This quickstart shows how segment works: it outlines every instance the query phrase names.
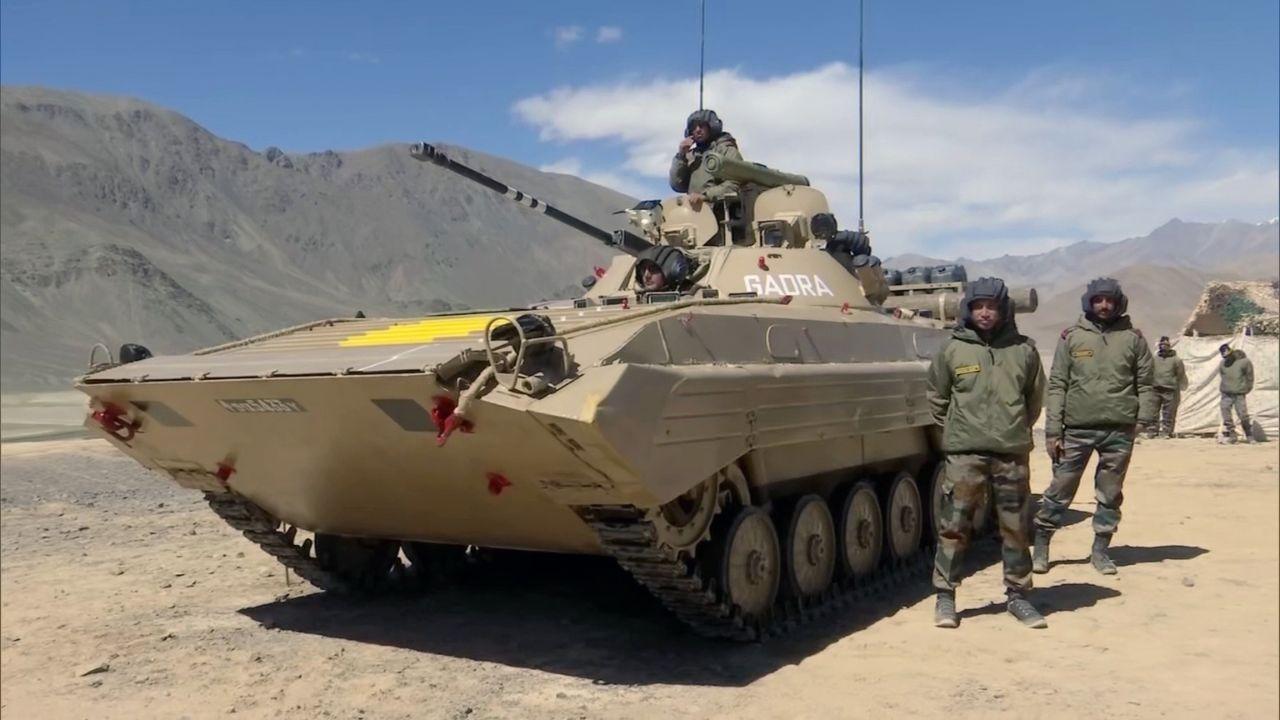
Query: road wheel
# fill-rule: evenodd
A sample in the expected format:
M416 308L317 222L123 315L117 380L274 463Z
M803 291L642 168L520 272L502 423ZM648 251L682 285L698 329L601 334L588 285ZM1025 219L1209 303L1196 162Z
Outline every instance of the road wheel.
M767 513L759 507L749 506L740 509L719 540L718 575L725 601L737 608L743 620L749 624L762 625L767 621L779 589L782 564L778 538L774 524Z
M895 476L890 486L886 501L887 531L888 549L891 557L896 560L903 560L916 552L920 545L923 515L920 494L915 479L908 473L904 471Z
M790 514L785 540L783 555L786 561L786 575L788 590L793 597L810 598L820 596L829 587L834 573L837 547L834 524L830 511L825 501L817 495L809 494L800 498Z
M874 572L880 562L883 547L884 525L879 503L872 485L866 482L860 482L855 484L845 496L841 505L839 530L842 571L845 576L858 579Z

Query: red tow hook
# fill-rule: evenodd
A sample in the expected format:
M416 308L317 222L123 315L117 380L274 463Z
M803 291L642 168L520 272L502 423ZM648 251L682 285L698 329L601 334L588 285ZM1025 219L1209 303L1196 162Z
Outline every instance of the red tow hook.
M231 475L236 472L235 468L227 462L218 462L216 466L217 470L214 474L217 479L225 486L227 485Z
M474 431L474 426L472 422L454 414L458 404L448 396L440 395L433 398L433 406L430 411L431 418L437 429L437 446L444 446L452 433L459 430L465 433L470 433Z
M608 272L605 268L598 266L593 266L593 272L596 278L601 278Z
M492 494L496 496L501 494L505 488L511 486L511 482L506 477L500 473L493 472L489 472L485 474L488 481L488 491Z
M850 314L851 308L850 304L847 302L843 302L841 309L841 314Z
M111 403L103 403L103 409L92 411L91 418L97 422L104 431L124 443L130 442L135 436L141 424L138 420L128 420L124 410L118 406Z
M766 257L762 254L758 259L757 264L758 268L764 271L769 271L769 267L766 261Z

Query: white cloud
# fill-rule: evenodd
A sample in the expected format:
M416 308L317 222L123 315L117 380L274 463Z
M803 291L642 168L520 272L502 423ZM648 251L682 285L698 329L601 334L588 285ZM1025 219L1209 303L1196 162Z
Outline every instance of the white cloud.
M597 30L595 39L597 43L604 44L619 42L623 36L623 32L622 28L615 26L601 26Z
M552 32L555 47L558 49L564 49L578 42L583 38L584 30L581 26L574 25L557 27Z
M1003 90L980 92L955 81L918 71L883 71L866 76L866 212L882 256L907 251L973 254L974 245L1001 255L1006 247L1029 252L1079 240L1112 240L1144 234L1172 217L1254 219L1276 215L1280 183L1275 148L1237 150L1212 146L1192 119L1122 111L1091 100L1101 96L1100 86L1117 82L1059 73L1035 73ZM750 160L809 176L829 197L844 226L854 226L857 215L857 77L855 68L837 63L789 75L756 78L732 69L707 75L707 97ZM697 79L628 80L606 85L559 88L517 101L512 110L547 142L590 144L613 155L611 173L653 194L665 194L665 173L688 112L697 104Z

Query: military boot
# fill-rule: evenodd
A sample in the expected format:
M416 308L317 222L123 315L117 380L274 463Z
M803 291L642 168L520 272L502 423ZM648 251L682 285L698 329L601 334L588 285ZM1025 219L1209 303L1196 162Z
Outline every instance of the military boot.
M936 627L943 628L954 628L958 627L959 621L955 605L955 598L954 593L946 592L937 592L934 616L934 623Z
M1108 549L1111 538L1111 535L1098 534L1095 537L1091 553L1091 562L1094 568L1100 573L1106 575L1114 575L1118 572L1115 564L1108 553Z
M1038 528L1035 532L1032 554L1032 572L1040 574L1047 573L1049 569L1049 544L1052 533Z
M1007 611L1017 619L1025 626L1036 629L1043 629L1048 627L1047 622L1043 616L1029 601L1019 594L1010 593L1007 597Z

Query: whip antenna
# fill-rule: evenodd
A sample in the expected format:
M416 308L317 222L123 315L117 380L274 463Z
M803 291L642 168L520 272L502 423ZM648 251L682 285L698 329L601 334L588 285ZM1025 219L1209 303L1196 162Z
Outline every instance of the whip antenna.
M858 226L859 232L864 232L863 187L864 183L863 158L863 70L864 66L863 53L864 16L863 9L864 4L863 0L859 0L859 28L858 51L858 169L859 173L858 182Z
M699 89L699 110L704 109L704 103L703 99L704 91L705 58L705 38L706 0L701 0L701 9L700 52Z

